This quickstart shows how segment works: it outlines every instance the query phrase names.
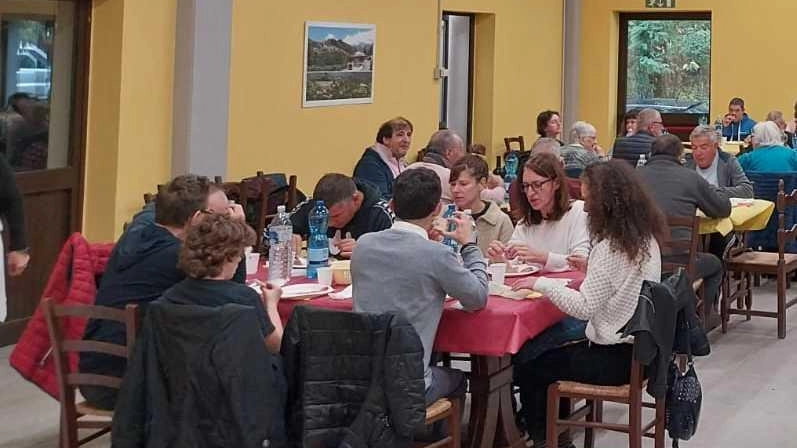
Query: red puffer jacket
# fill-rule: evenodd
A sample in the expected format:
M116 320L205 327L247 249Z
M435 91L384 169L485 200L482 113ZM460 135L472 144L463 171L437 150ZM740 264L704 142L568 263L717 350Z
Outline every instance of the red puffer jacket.
M104 271L113 247L113 243L99 244L89 244L81 234L75 232L67 241L61 251L48 281L42 297L52 299L59 304L82 304L89 305L94 303L99 277ZM25 330L11 354L10 363L22 376L35 384L58 400L59 391L54 364L50 355L51 347L48 331L41 306L39 306L30 320ZM85 319L67 318L62 321L64 334L67 339L81 338L84 331ZM73 372L77 369L78 355L70 352L70 368Z

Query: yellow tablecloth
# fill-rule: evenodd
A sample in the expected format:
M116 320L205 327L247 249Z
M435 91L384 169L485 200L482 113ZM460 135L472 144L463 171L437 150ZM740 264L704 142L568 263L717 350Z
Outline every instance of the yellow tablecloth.
M775 207L775 203L768 201L759 199L755 199L751 205L738 205L733 207L730 216L726 218L716 219L710 219L705 216L701 210L697 210L697 214L700 218L701 216L699 234L708 234L718 232L723 235L726 235L732 231L750 231L761 230L765 228Z

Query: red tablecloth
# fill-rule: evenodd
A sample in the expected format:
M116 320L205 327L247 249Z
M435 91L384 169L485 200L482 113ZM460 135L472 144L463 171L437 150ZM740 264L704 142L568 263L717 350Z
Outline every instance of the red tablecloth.
M467 312L453 308L453 301L447 302L438 330L435 342L435 350L439 351L491 356L500 356L517 353L524 343L563 318L566 315L546 298L518 301L490 295L486 308L475 312ZM352 300L334 300L326 296L310 300L281 300L278 309L284 323L290 316L294 307L298 305L320 306L324 308L351 311L353 304ZM570 287L579 288L584 275L579 271L545 275L554 278L571 278ZM266 273L262 267L254 278L266 279ZM290 284L307 282L306 278L294 278ZM335 290L344 289L340 287Z

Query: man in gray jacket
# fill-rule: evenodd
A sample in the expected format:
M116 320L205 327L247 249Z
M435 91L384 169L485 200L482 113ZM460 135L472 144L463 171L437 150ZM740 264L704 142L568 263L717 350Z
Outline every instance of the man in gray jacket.
M694 217L698 208L709 218L727 218L731 212L731 205L728 194L709 183L692 169L685 168L680 161L683 154L683 146L678 137L668 134L655 138L651 148L651 159L639 172L643 182L647 184L658 205L667 216L680 217ZM705 299L713 303L717 300L722 278L722 264L718 257L709 253L698 253L696 257L696 277L704 280L706 295Z
M479 310L487 304L488 282L484 257L476 244L471 217L460 213L454 219L457 225L456 231L445 234L460 243L461 264L450 247L428 238L433 222L440 214L441 185L438 176L430 169L423 167L402 172L396 179L391 204L397 218L391 229L362 235L351 258L351 268L355 311L373 313L400 313L411 323L419 335L423 346L427 405L443 397L462 397L465 392L465 377L461 371L429 365L439 322L442 316L446 295L457 298L465 310Z
M753 184L747 177L738 161L733 155L724 152L719 148L721 138L718 132L709 126L702 125L695 128L690 135L692 154L687 154L685 166L694 170L709 183L732 198L753 198ZM726 236L717 233L711 235L709 245L709 252L722 259L726 249L733 239L733 233Z

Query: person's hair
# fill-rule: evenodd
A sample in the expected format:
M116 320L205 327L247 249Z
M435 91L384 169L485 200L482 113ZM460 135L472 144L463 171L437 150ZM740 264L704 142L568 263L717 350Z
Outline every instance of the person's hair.
M559 112L551 110L546 110L539 113L537 117L537 132L540 137L546 137L545 130L549 121L555 116L560 116Z
M768 113L766 117L766 121L771 121L776 123L780 128L786 128L786 123L783 117L783 113L777 110L773 110Z
M623 118L623 123L625 124L628 120L633 119L637 119L638 117L639 110L637 109L631 109L627 111L626 111Z
M314 200L323 200L327 209L344 201L352 199L357 190L356 184L353 179L343 174L335 173L328 173L321 177L314 189L312 196Z
M650 108L646 108L639 111L637 115L637 130L646 130L653 122L661 120L661 116L660 112L655 109Z
M745 110L745 103L743 99L738 97L735 97L730 100L729 105L728 107L735 106L740 106L743 111Z
M695 138L702 137L708 137L712 143L718 143L721 137L717 130L710 126L706 125L699 125L692 130L689 137L690 141L694 140Z
M682 156L684 148L680 138L673 134L665 134L655 138L651 146L651 156L660 155L666 155L678 158Z
M524 170L528 170L546 178L551 179L551 183L560 187L554 191L554 202L552 212L546 219L550 221L557 221L561 219L570 208L570 204L569 191L563 166L560 160L556 155L549 153L534 153L534 151L524 165ZM543 217L540 211L534 209L529 202L525 191L522 191L520 206L516 214L516 218L522 219L525 225L534 225L539 224L543 221ZM522 177L517 181L522 182Z
M380 126L377 134L376 141L380 143L384 143L384 139L391 138L396 131L405 130L413 131L413 125L408 119L399 116L384 123Z
M21 110L20 110L17 102L24 99L27 100L35 101L35 98L27 92L17 92L9 96L8 101L8 105L12 110L18 114L21 114Z
M570 133L570 143L578 143L582 137L591 136L597 136L597 132L595 127L591 124L587 122L583 121L577 121L572 125Z
M415 220L427 218L433 213L440 201L442 189L439 177L434 171L423 167L404 171L395 179L394 192L392 200L393 210L397 218L404 220Z
M442 155L451 148L458 142L462 142L461 138L455 131L448 129L436 131L431 137L425 149L427 153L434 153Z
M475 155L485 156L487 151L486 150L486 146L482 144L478 143L473 143L467 150L467 152L471 154L477 154Z
M597 163L590 165L583 171L581 179L587 186L589 193L587 208L588 218L588 228L593 245L604 240L608 240L611 248L626 255L629 259L641 264L650 258L650 237L655 238L660 243L666 240L668 231L664 215L655 202L648 189L639 179L632 167L624 161L613 160L608 162Z
M784 141L784 134L777 124L771 121L758 122L753 128L752 133L753 142L760 146L782 146Z
M548 153L552 154L556 156L560 156L560 149L561 145L556 139L547 137L541 137L534 143L531 149L531 153Z
M179 254L179 268L185 272L189 277L200 279L220 275L225 263L233 261L244 254L244 250L255 243L255 232L243 221L221 214L210 214L189 228Z
M794 118L797 119L797 100L794 104Z
M196 212L206 208L208 197L211 192L212 183L207 177L189 174L176 177L159 190L155 200L155 222L164 226L183 227Z
M466 172L470 175L475 178L477 182L483 179L488 179L489 175L489 169L485 160L477 155L473 154L466 155L453 165L450 171L450 182L456 182L459 178L462 172Z

